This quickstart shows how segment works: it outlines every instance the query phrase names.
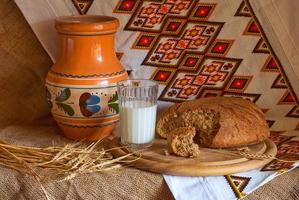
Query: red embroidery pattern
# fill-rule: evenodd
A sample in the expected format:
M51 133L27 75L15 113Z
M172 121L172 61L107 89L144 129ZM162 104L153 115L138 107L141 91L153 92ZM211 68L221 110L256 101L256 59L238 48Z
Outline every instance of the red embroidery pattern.
M250 181L251 179L251 177L236 176L232 175L225 175L224 177L230 186L230 187L234 193L237 198L241 198L246 196L247 194L243 192L243 191Z
M283 133L279 132L271 132L271 134L270 138L277 146L277 153L276 157L280 159L289 160L299 160L299 141L297 140L291 140L296 137L295 136L291 136L283 135ZM278 160L273 160L262 168L261 171L274 171L285 170L290 169L294 167L293 164L296 162L285 162Z
M83 15L87 13L93 2L93 0L72 0L73 3L75 7L81 16L82 15Z
M290 141L285 142L280 145L278 149L277 156L278 154L279 158L286 159L295 160L299 160L299 141L294 140L290 140Z
M220 21L213 20L220 3L204 3L200 1L184 0L162 0L158 1L150 0L146 1L136 0L120 0L113 12L130 14L131 16L125 26L124 31L131 31L139 33L131 48L146 50L146 54L141 64L153 67L153 73L149 78L161 83L162 91L159 100L165 101L178 102L211 96L237 96L258 103L261 96L271 94L264 91L254 93L250 88L254 88L257 83L256 77L270 73L266 76L274 76L273 83L269 85L269 90L277 89L285 94L277 99L276 105L285 105L292 106L289 111L283 114L279 113L280 117L299 118L298 100L281 65L252 9L248 0L242 0L233 17L247 19L247 24L240 31L239 36L236 32L234 37L225 38L228 31L224 30L224 26L229 26L224 19ZM234 39L241 36L243 42L258 41L251 49L241 49L247 57L241 55L234 57L230 50L240 48L240 42ZM265 61L258 65L253 61L255 56L260 59L265 57ZM245 75L243 70L249 67L257 69ZM276 118L267 120L270 127L275 124Z
M197 61L195 57L191 57L195 55L185 55L185 61L183 65L183 70L180 65L179 70L174 71L174 78L170 81L168 80L171 79L166 76L164 80L160 80L160 82L170 82L164 90L159 98L163 100L174 101L180 101L186 99L194 99L202 96L202 94L208 90L218 89L220 90L226 86L229 81L233 78L232 76L242 60L236 59L211 57L205 56L202 60L198 65L196 65ZM155 77L152 79L156 80ZM159 70L156 71L159 73Z
M294 162L285 162L274 160L272 161L265 166L264 167L261 171L272 171L287 170L293 168L293 166Z
M287 136L282 134L282 132L271 132L270 138L277 146L284 142L285 142L293 138L295 136Z

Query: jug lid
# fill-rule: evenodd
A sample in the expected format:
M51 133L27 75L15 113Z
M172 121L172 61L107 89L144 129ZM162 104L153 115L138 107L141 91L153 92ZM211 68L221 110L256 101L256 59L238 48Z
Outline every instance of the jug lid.
M115 33L117 29L119 26L119 22L117 18L109 16L97 15L80 15L76 16L65 16L59 17L55 20L55 24L56 30L60 33L64 34L77 35L93 35L108 34Z

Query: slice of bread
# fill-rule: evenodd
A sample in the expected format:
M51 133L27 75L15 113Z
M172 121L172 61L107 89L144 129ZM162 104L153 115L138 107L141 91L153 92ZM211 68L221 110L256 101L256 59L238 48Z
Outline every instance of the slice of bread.
M193 139L196 133L196 132L195 128L189 127L183 127L175 129L168 135L167 140L168 140L169 152L183 157L197 157L200 153L198 145L193 142Z

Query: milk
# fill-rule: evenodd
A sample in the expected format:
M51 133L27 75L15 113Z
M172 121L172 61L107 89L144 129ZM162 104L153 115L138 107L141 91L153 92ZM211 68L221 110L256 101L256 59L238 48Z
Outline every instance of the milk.
M155 136L155 129L156 117L157 105L153 105L149 102L141 101L135 101L133 102L127 102L123 105L120 105L120 119L121 141L124 144L150 144Z

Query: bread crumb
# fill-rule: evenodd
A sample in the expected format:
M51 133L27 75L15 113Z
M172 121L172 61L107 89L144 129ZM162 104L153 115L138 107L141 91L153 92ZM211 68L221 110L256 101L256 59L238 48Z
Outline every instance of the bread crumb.
M163 149L164 155L169 156L169 153L167 149Z
M168 145L170 152L176 155L183 157L194 157L192 158L199 156L200 151L198 145L194 143L193 139L196 133L196 131L194 127L183 127L173 130L168 136Z

